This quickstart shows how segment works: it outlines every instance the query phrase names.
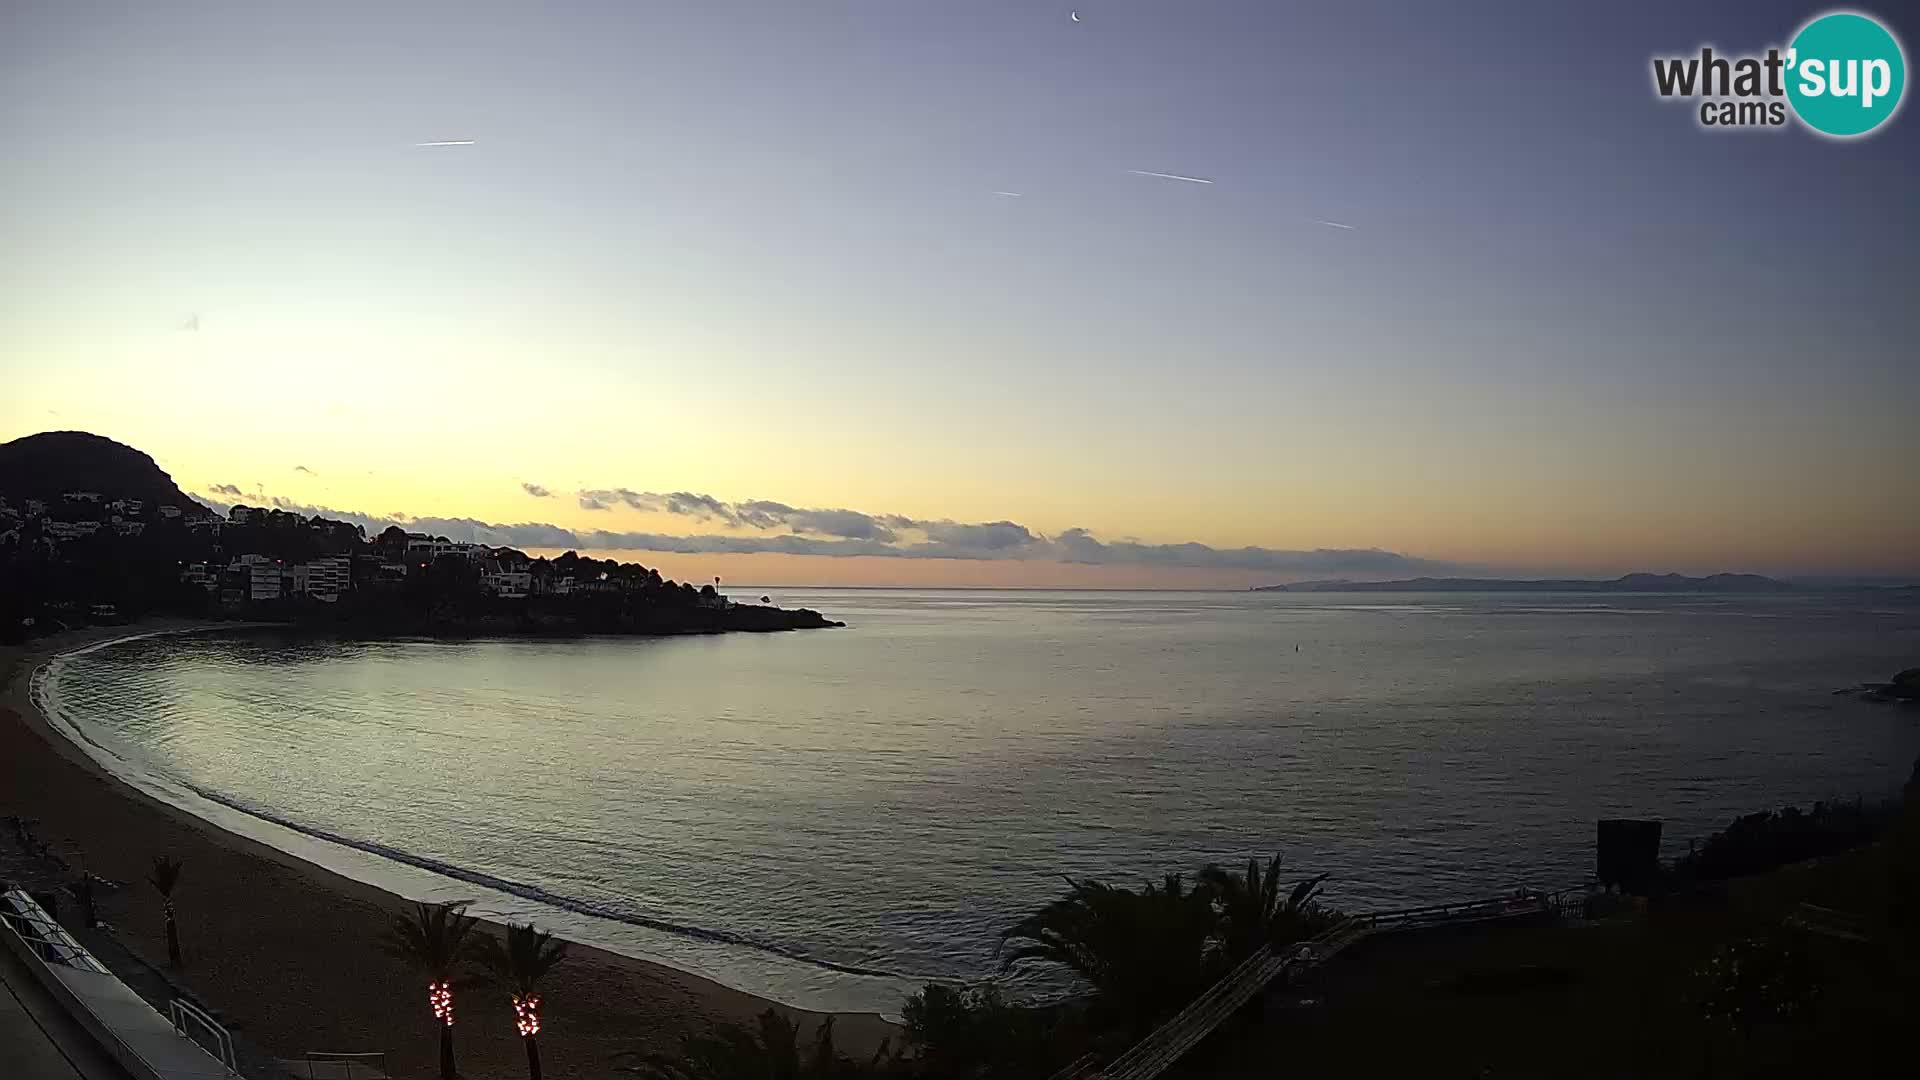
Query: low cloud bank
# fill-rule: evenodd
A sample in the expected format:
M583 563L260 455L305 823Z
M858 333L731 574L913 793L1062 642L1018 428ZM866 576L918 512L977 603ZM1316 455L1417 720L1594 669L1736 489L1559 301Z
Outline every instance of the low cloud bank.
M970 523L836 509L803 508L765 499L731 503L691 492L652 493L620 488L578 491L575 497L582 508L599 512L617 506L717 523L740 532L683 535L603 529L573 529L546 522L493 523L472 518L416 517L403 513L381 515L299 503L280 497L260 500L265 505L306 516L316 515L360 525L372 534L397 525L402 529L495 546L590 550L626 549L685 554L780 554L837 557L1046 561L1094 565L1131 565L1258 571L1278 576L1401 575L1462 573L1471 568L1377 548L1280 549L1261 547L1218 548L1200 543L1149 544L1131 540L1104 541L1087 529L1073 528L1048 536L1011 521ZM206 490L229 501L203 500L224 513L241 492L235 485L220 484ZM554 494L538 484L522 483L527 494L546 499Z

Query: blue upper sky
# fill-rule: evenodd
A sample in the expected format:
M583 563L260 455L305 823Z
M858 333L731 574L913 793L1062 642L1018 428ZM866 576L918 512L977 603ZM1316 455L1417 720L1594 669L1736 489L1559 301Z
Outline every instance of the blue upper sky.
M224 482L318 506L583 527L594 510L523 502L520 481L568 492L625 486L963 522L1017 521L1046 537L1079 527L1108 538L1283 550L1376 547L1443 562L1528 569L1757 569L1781 572L1920 572L1917 511L1885 500L1920 456L1910 410L1920 395L1919 132L1910 109L1869 139L1831 142L1802 131L1703 132L1688 103L1655 100L1650 56L1779 46L1822 5L1459 3L717 1L711 3L8 5L0 47L0 248L0 366L17 393L0 405L0 435L82 425L144 446L194 489ZM431 449L486 436L487 455L424 449L408 474L367 447L399 427ZM716 415L750 422L703 443ZM1875 12L1910 36L1906 10Z

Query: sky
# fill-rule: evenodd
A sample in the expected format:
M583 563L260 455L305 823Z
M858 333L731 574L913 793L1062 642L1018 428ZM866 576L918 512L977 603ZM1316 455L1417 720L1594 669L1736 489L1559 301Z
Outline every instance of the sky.
M88 429L140 448L206 500L314 508L538 549L592 547L692 577L775 584L1215 586L1333 577L1655 571L1920 578L1920 424L1919 120L1909 108L1870 138L1836 142L1799 129L1711 133L1651 90L1650 57L1780 46L1823 5L1167 2L764 2L177 4L0 1L0 437ZM1908 42L1920 39L1909 8L1869 8Z

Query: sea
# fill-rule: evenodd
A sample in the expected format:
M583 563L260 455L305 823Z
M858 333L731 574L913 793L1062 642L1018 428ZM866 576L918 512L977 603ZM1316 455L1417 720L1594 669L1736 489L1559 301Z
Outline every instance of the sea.
M1742 814L1794 803L1894 796L1920 754L1920 712L1833 693L1920 662L1920 601L1872 592L1779 595L1363 594L752 589L847 622L846 629L691 637L358 641L252 628L140 636L61 657L36 676L35 693L65 732L128 782L240 832L415 899L470 899L481 914L531 920L573 939L660 962L801 1007L891 1014L924 981L1001 978L1000 933L1065 890L1065 878L1130 883L1280 853L1291 875L1328 874L1326 901L1356 912L1582 884L1592 876L1597 818L1658 818L1670 856ZM1010 977L1011 993L1045 994L1058 985L1036 975Z

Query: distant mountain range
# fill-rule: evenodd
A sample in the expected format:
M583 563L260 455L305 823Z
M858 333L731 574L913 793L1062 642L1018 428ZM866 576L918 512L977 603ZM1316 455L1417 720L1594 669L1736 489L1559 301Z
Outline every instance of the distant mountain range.
M1691 592L1757 593L1789 591L1795 587L1785 582L1754 574L1721 573L1700 577L1671 574L1632 573L1610 580L1582 579L1529 579L1419 578L1390 581L1321 580L1256 587L1251 591L1266 592L1574 592L1597 593Z
M105 437L79 431L59 431L31 435L0 444L0 496L17 506L29 499L43 500L56 510L61 507L64 494L73 491L97 492L103 502L136 498L152 506L171 505L179 508L187 519L208 516L213 512L184 493L149 455Z

